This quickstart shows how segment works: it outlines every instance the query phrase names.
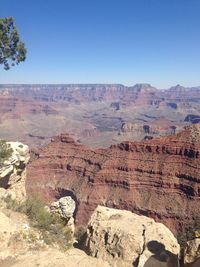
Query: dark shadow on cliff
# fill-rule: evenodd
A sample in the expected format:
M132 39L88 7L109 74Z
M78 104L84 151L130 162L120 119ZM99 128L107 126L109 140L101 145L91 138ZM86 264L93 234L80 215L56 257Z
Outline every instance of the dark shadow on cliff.
M144 267L180 267L178 255L174 254L169 251L165 249L165 245L157 241L153 240L153 241L148 242L147 247L150 252L154 254L145 262ZM140 255L133 264L134 267L137 267L139 263Z

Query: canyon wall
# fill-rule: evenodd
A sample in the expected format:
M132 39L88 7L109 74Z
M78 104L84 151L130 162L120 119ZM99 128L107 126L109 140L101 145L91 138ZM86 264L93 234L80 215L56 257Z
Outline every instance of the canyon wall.
M128 103L133 102L138 105L144 104L151 105L157 105L157 106L161 103L166 102L166 105L176 108L176 104L183 102L194 102L196 103L200 101L200 87L184 87L180 85L177 85L170 88L169 89L159 90L153 86L143 83L145 84L136 84L133 86L125 86L121 84L34 84L2 85L4 84L0 85L0 95L6 96L11 95L14 97L18 97L21 99L25 99L30 98L38 101L56 102L63 101L70 102L74 102L78 103L86 101L124 101Z
M190 88L186 88L179 85L165 90L159 90L149 84L137 84L133 86L126 86L118 84L39 84L32 85L30 84L20 85L0 85L0 138L8 140L18 140L23 143L27 144L32 148L46 145L52 137L64 132L70 133L75 140L79 140L83 144L97 148L107 147L112 144L116 144L128 140L141 140L147 137L148 138L178 133L184 126L197 123L199 122L200 104L200 87Z
M53 200L68 195L72 197L77 203L76 219L76 223L80 225L87 223L92 212L99 204L105 206L128 210L151 217L165 224L174 232L182 227L188 220L192 220L195 215L199 213L200 207L200 125L196 124L188 127L178 134L146 141L136 142L124 142L118 145L114 145L106 149L91 149L85 146L75 143L73 139L66 134L61 135L52 139L51 143L45 147L35 156L36 158L28 167L27 174L26 189L28 194L35 193L41 193L49 203Z

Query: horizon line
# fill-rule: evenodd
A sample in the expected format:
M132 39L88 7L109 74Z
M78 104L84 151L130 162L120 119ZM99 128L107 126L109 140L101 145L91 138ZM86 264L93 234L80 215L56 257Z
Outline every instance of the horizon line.
M113 86L122 86L130 88L132 87L144 85L144 86L148 86L159 90L168 89L175 87L182 87L188 89L200 87L199 85L193 86L186 86L178 84L165 88L159 88L150 84L151 83L137 83L133 85L126 85L122 83L0 83L0 86L31 86L29 85L38 86L43 86L47 85L48 86L96 86L100 85Z

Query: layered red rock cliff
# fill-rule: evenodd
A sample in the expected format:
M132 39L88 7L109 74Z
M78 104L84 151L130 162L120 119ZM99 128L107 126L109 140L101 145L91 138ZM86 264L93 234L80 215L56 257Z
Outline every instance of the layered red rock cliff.
M65 195L70 195L76 200L77 204L76 222L79 224L85 224L88 220L91 213L98 204L129 210L152 217L158 221L162 222L174 231L178 229L196 214L200 212L200 125L196 124L187 128L177 135L139 142L125 142L118 145L111 146L110 148L93 150L82 145L77 144L67 135L63 135L53 138L50 144L41 150L37 158L29 165L26 186L28 194L40 192L45 197L48 202Z
M24 114L36 114L43 113L47 115L52 114L56 114L57 112L46 104L44 104L31 100L21 100L20 98L9 96L0 95L0 120L5 120L11 118L19 118Z

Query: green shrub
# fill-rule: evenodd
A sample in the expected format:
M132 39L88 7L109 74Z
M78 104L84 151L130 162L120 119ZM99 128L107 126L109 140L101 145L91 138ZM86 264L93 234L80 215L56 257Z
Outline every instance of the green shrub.
M23 212L28 216L34 226L43 230L45 230L49 231L51 229L51 225L56 222L55 221L54 215L49 212L45 206L45 204L43 200L38 196L34 196L30 197L23 203L22 208Z
M12 198L11 195L6 196L3 200L6 204L6 208L9 209L16 211L17 211L21 212L22 208L22 203L21 203L15 199Z
M183 225L182 229L178 232L177 237L178 241L182 248L183 247L184 247L187 241L191 240L195 238L199 237L200 227L200 216L198 215L191 217L188 221L188 222Z
M71 231L67 225L67 221L63 219L57 214L53 214L49 212L45 206L45 203L41 199L41 198L37 196L33 196L29 198L23 202L19 202L14 200L9 196L4 199L6 203L6 207L15 211L22 212L26 214L30 220L32 226L38 228L41 232L45 243L50 245L57 244L60 248L65 249L69 248L71 244L72 239L72 235Z
M9 145L5 140L0 140L0 162L1 164L11 156L13 152L12 148L10 147L10 143Z
M43 208L41 208L38 212L36 217L37 227L42 229L49 230L51 229L51 224L52 226L53 220L52 215L46 210Z
M53 224L50 229L49 231L44 231L42 232L43 238L46 244L50 245L57 244L61 249L65 250L69 248L71 246L73 237L72 234L71 229L70 231L69 227L61 225L62 224Z

